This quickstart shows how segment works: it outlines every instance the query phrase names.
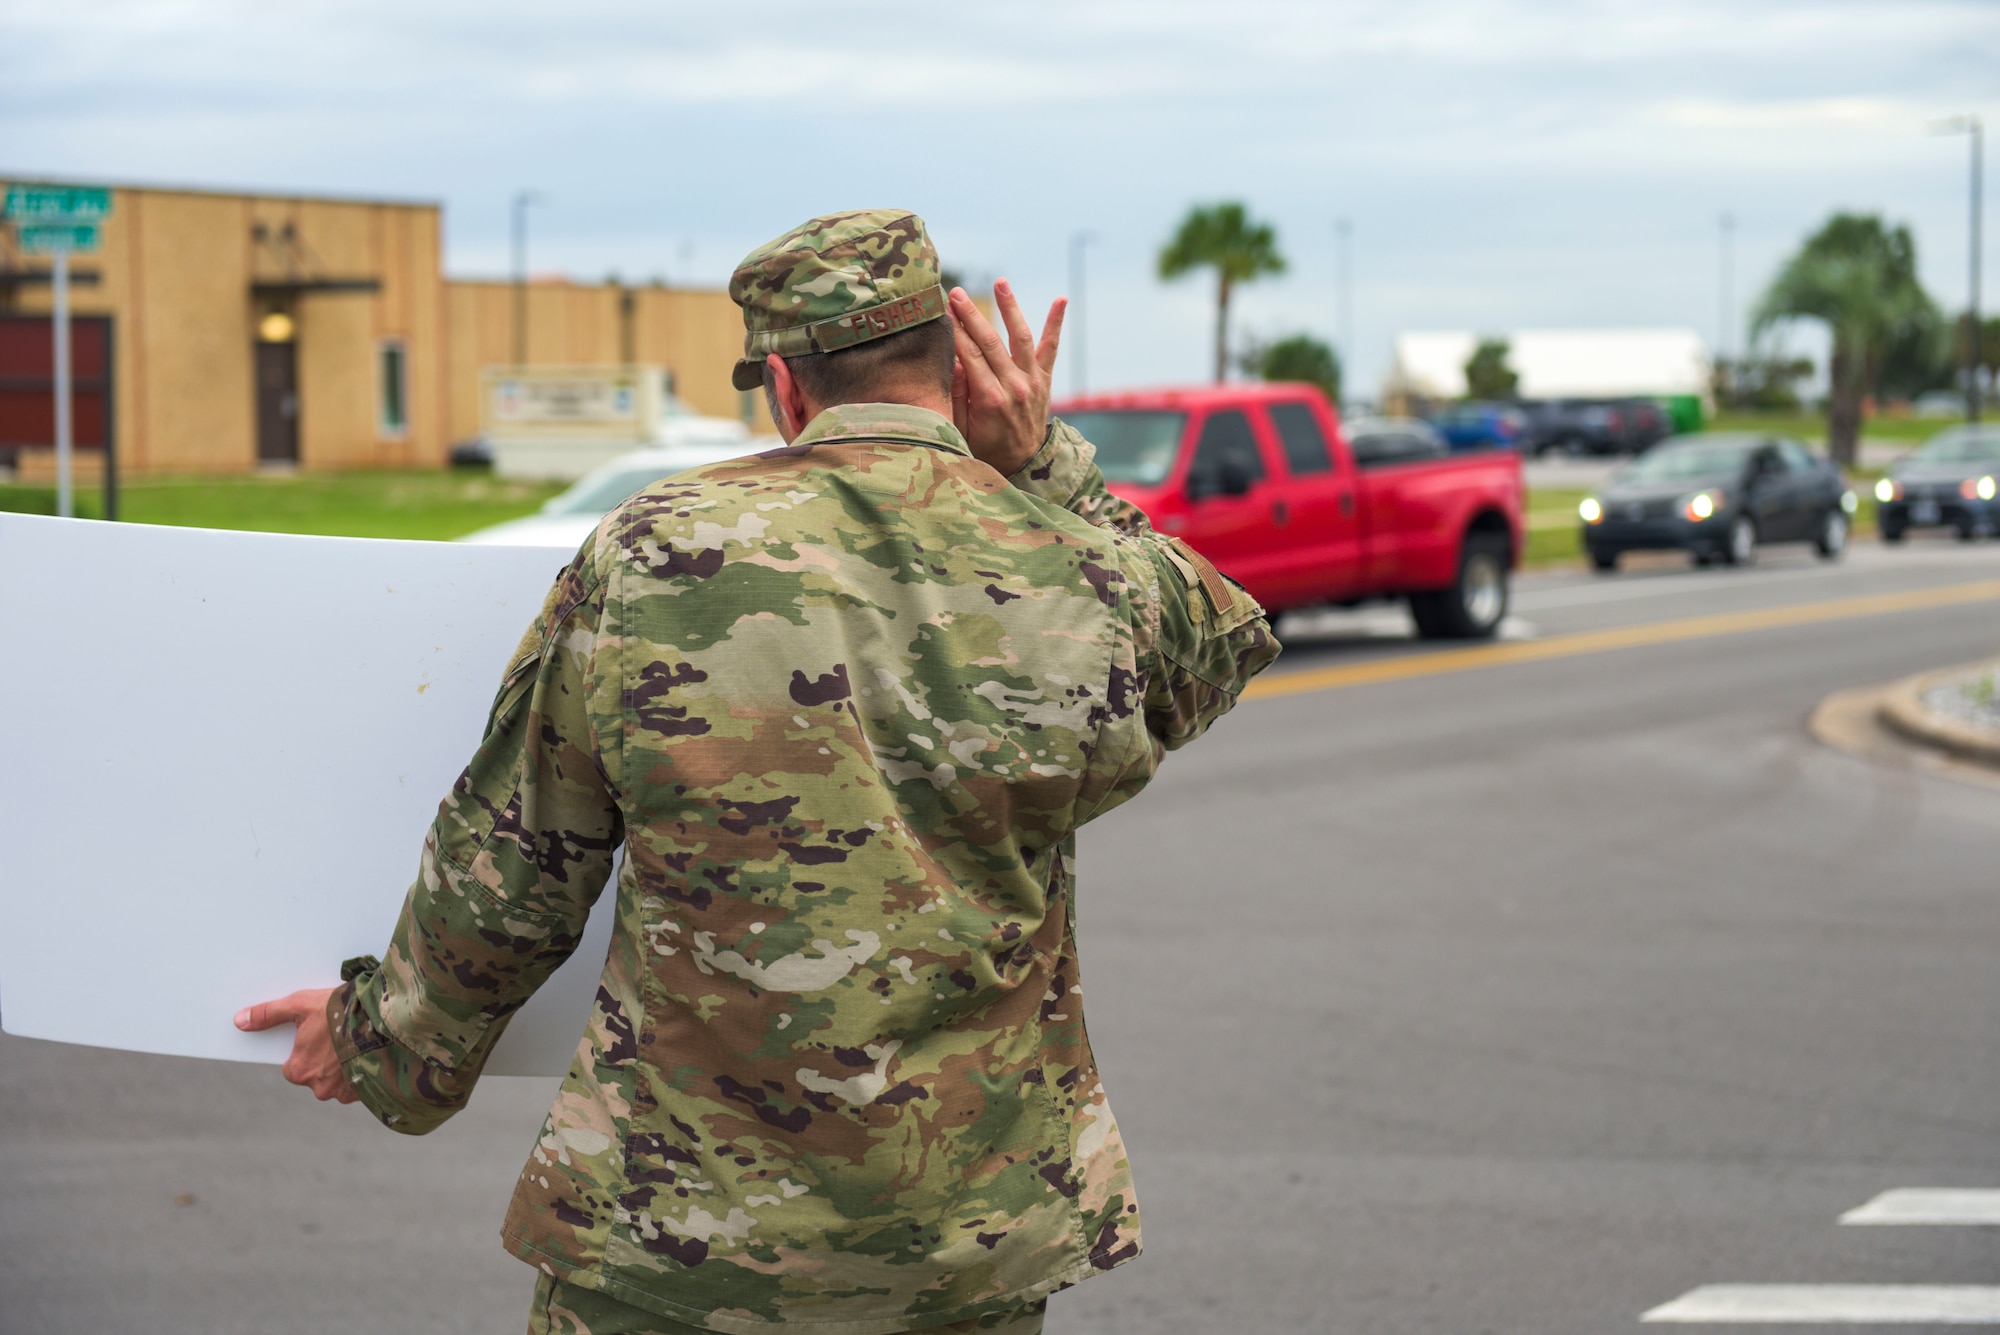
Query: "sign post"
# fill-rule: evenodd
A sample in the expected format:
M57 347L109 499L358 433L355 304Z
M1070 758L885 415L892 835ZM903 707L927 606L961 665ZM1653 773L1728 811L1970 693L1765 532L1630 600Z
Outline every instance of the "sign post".
M70 327L68 295L69 251L65 247L53 253L53 314L56 459L57 469L57 514L63 517L72 517L74 513L72 466L73 440L73 404Z
M0 215L17 225L18 240L24 252L48 254L52 257L54 412L58 516L73 517L73 404L69 305L69 254L96 251L101 239L99 224L111 211L110 191L92 187L18 185L8 188ZM106 449L116 448L107 440Z

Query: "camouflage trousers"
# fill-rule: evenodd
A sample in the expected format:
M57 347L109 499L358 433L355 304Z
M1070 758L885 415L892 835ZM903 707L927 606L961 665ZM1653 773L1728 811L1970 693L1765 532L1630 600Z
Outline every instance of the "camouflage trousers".
M544 1273L539 1275L530 1313L529 1335L705 1335L704 1328L684 1324L611 1299L595 1290L570 1285ZM972 1335L973 1331L1001 1335L1039 1335L1043 1328L1046 1300L1038 1300L1023 1307L970 1320L912 1330L909 1335Z

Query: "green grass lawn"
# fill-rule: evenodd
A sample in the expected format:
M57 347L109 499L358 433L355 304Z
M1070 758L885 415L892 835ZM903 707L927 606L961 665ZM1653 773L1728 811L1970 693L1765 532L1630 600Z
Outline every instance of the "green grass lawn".
M135 478L121 486L120 519L138 523L340 536L444 540L534 512L565 483L498 479L476 471L389 471L375 472L301 473L285 476ZM0 485L0 510L53 513L52 488ZM80 510L91 517L101 513L101 490L79 487Z
M1522 557L1525 566L1542 566L1567 563L1580 560L1582 555L1578 504L1590 492L1586 489L1564 488L1530 489L1526 499L1526 547Z

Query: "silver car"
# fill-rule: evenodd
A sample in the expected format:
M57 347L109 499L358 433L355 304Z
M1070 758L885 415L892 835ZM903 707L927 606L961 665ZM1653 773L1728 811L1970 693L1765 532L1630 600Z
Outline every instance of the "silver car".
M536 514L498 524L467 535L458 541L483 544L577 548L607 513L650 483L682 471L782 445L777 436L713 442L690 442L637 450L617 457L596 468L551 500Z

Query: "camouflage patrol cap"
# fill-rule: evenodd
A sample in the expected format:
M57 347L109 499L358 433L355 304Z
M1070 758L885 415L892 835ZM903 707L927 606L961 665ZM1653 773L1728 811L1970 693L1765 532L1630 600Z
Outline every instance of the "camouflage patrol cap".
M743 358L735 363L731 382L741 391L761 385L761 368L768 353L790 356L848 348L946 315L947 307L937 256L921 218L905 209L876 209L816 216L749 254L733 272L728 294L743 309L746 332Z

